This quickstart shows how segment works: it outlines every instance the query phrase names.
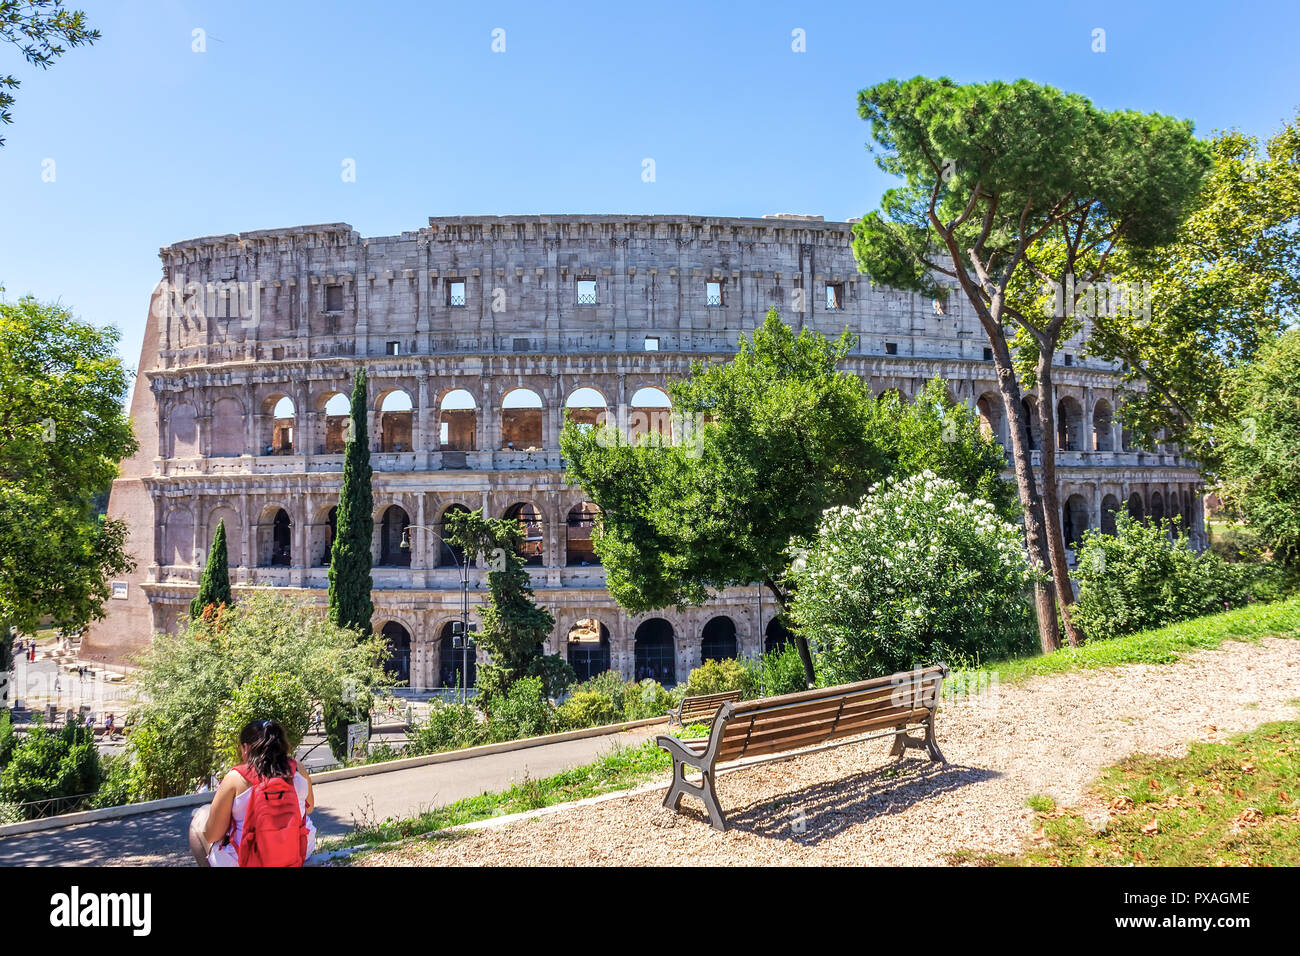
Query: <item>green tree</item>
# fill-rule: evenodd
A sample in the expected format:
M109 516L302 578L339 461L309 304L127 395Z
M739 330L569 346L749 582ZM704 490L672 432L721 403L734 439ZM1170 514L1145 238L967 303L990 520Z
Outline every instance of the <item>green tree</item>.
M849 354L854 340L847 333L834 343L812 329L794 333L772 309L730 362L693 364L689 376L670 385L679 430L694 426L676 443L632 442L611 429L585 430L569 422L560 438L570 477L602 510L594 544L605 568L608 588L621 605L635 612L666 606L699 605L715 590L762 581L785 613L791 595L785 581L790 540L811 536L825 508L857 502L875 482L889 474L929 466L969 488L996 495L1003 458L996 444L983 438L968 412L948 404L942 385L933 386L923 401L905 407L896 401L876 402L863 378L837 367ZM812 660L802 634L794 635L809 685L815 682Z
M1300 418L1300 328L1293 328L1263 347L1257 359L1234 374L1226 391L1227 404L1231 411L1217 430L1222 487L1227 499L1258 532L1263 542L1282 560L1291 564L1300 558Z
M29 819L76 810L85 805L101 784L102 773L93 730L83 725L69 724L56 731L38 723L16 746L8 763L0 773L0 804L22 805L19 816Z
M1219 471L1223 444L1215 439L1221 425L1231 431L1241 418L1230 399L1236 372L1252 362L1261 348L1300 319L1300 115L1267 141L1261 154L1259 141L1234 130L1220 134L1209 142L1214 161L1193 209L1171 242L1151 249L1128 249L1123 243L1116 257L1115 279L1147 290L1149 309L1140 314L1107 312L1094 317L1088 353L1123 364L1126 381L1123 422L1145 444L1172 441L1188 449L1211 478Z
M62 0L0 0L0 39L19 47L26 62L41 69L47 69L68 47L93 44L100 36L99 30L87 27L84 12L64 10ZM11 108L14 102L13 91L22 83L13 74L0 74L0 125L12 124ZM4 145L5 139L0 136L0 146Z
M856 224L854 246L859 267L877 282L943 297L955 285L971 304L990 343L1011 438L1016 481L1024 513L1026 542L1034 564L1051 568L1054 588L1035 588L1040 640L1045 651L1060 646L1054 591L1069 640L1077 644L1078 634L1068 618L1072 596L1060 523L1053 437L1056 433L1052 371L1059 345L1079 328L1078 302L1090 285L1109 276L1111 254L1121 240L1134 248L1148 248L1170 241L1193 202L1209 162L1208 149L1194 138L1190 123L1157 114L1099 110L1083 97L1025 81L959 85L946 78L882 82L859 93L859 114L871 123L879 167L906 182L886 192L879 207ZM1026 417L1012 348L1023 351L1032 361L1038 423L1043 436L1041 494L1026 440Z
M10 625L30 634L46 618L65 631L78 631L102 616L109 589L108 578L128 571L133 564L125 549L126 525L94 515L93 499L116 478L118 462L137 447L123 406L129 387L129 375L116 354L117 332L78 321L66 309L25 297L13 303L0 302L0 468L0 672L11 666Z
M372 576L373 499L367 417L367 378L364 368L355 372L351 401L351 422L345 451L340 498L336 519L336 533L331 549L328 598L330 620L339 626L351 628L365 634L370 632L374 608L372 597Z
M199 617L208 606L229 605L233 602L228 570L228 553L225 527L223 518L218 524L195 598L191 602L189 608L191 618Z
M527 676L539 676L539 662L544 660L541 648L555 627L554 615L537 605L525 561L518 553L523 538L518 523L510 520L485 518L480 510L448 513L443 536L453 545L463 550L467 562L484 555L488 563L488 601L481 611L482 629L476 638L491 660L479 668L477 682L484 705L490 704L494 698L506 695L515 683Z

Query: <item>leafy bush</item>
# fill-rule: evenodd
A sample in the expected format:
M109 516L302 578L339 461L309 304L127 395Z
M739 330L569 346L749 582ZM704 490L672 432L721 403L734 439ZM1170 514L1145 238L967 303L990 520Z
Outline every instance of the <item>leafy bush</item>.
M628 685L618 673L612 670L607 670L584 682L571 686L570 693L575 696L580 693L594 693L603 695L607 697L616 711L621 715L625 711Z
M781 647L767 652L759 659L756 669L757 692L761 695L767 697L792 693L806 689L806 679L802 661L797 648L792 641Z
M738 659L729 658L721 660L709 660L690 672L686 685L685 696L700 696L734 690L740 690L744 699L754 696L757 683L757 675L754 668L748 667Z
M827 509L813 541L796 546L791 576L796 586L791 609L793 620L817 651L820 676L829 684L846 683L943 661L954 664L1007 656L1032 646L1035 618L1026 594L1034 581L1020 529L1000 516L991 503L964 494L957 483L926 471L902 480L890 479L873 487L858 506Z
M622 718L622 713L609 695L593 690L574 692L556 709L556 723L561 730L573 730L619 722Z
M528 667L528 675L541 678L547 698L558 698L576 681L576 672L564 657L558 654L538 656Z
M629 683L625 692L624 719L630 721L664 716L670 708L676 706L685 694L684 687L674 694L652 679L646 679L638 683Z
M543 735L551 732L554 725L554 709L545 695L542 680L536 677L523 677L513 683L506 694L492 697L487 704L489 738L494 741L505 741Z
M6 709L0 709L0 769L4 768L10 760L17 741L17 736L13 729L10 712Z
M102 773L93 731L83 725L70 724L54 732L38 722L14 748L10 760L0 774L0 803L19 805L18 811L25 820L75 810L83 806L99 787Z
M1211 551L1200 553L1191 548L1186 537L1166 520L1141 524L1121 511L1116 517L1116 534L1108 535L1092 530L1085 533L1078 551L1076 573L1080 588L1073 619L1089 639L1105 639L1157 627L1246 603L1252 596L1252 585L1259 572L1252 565L1228 563Z
M131 802L132 786L132 767L129 754L120 753L101 758L102 779L98 789L90 802L90 808L95 809L123 805Z
M433 705L426 720L417 724L410 733L406 754L412 756L446 751L479 745L487 741L487 727L480 718L477 708L468 704L442 703Z
M217 719L215 749L225 762L223 769L234 766L242 761L238 740L239 735L245 725L254 720L274 719L283 726L291 754L300 745L310 723L312 705L300 678L294 675L275 672L255 676L237 688L231 701Z

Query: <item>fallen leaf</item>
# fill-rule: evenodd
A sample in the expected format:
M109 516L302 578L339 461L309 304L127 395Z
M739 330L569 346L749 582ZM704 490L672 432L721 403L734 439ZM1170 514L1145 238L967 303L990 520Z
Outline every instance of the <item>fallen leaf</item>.
M1143 834L1149 836L1154 835L1159 831L1158 821L1153 817L1152 821L1143 827L1141 831Z

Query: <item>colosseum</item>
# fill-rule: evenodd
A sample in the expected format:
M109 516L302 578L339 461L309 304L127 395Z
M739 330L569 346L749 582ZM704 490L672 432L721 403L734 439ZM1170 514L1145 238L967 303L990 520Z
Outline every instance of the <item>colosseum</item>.
M858 339L847 366L880 393L894 388L906 398L936 374L1006 442L991 358L974 314L956 294L943 303L874 285L855 268L849 225L809 217L563 216L431 217L426 228L367 240L343 222L215 236L176 243L161 250L163 278L151 302L131 411L141 446L112 488L108 512L129 522L136 571L113 584L106 617L86 634L83 657L119 661L179 620L193 595L218 521L226 522L233 585L282 587L324 604L351 378L358 365L368 369L374 496L374 627L390 639L394 670L417 691L455 683L461 654L451 652L451 623L460 613L459 558L437 535L448 509L471 508L519 520L538 598L557 618L548 651L566 654L582 676L607 668L672 683L706 658L757 652L785 638L770 597L758 586L731 588L702 607L629 615L611 599L590 540L595 509L566 481L557 439L566 412L578 421L668 410L664 386L697 359L724 359L774 305L788 322L836 336L847 327ZM1203 536L1199 473L1175 448L1132 448L1116 417L1115 367L1082 356L1077 338L1064 347L1058 377L1058 457L1063 526L1070 541L1088 527L1108 527L1120 506L1137 515L1182 517L1196 540ZM473 568L469 587L481 594L484 573Z

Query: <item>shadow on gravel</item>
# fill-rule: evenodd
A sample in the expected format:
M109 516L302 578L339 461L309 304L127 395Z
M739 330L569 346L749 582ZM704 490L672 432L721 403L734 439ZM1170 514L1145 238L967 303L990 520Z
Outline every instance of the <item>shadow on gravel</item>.
M735 809L727 809L727 776L719 777L718 788L729 828L809 846L816 845L835 836L856 824L903 811L938 795L1001 776L997 771L910 759L902 762L862 772L840 779L785 792Z

